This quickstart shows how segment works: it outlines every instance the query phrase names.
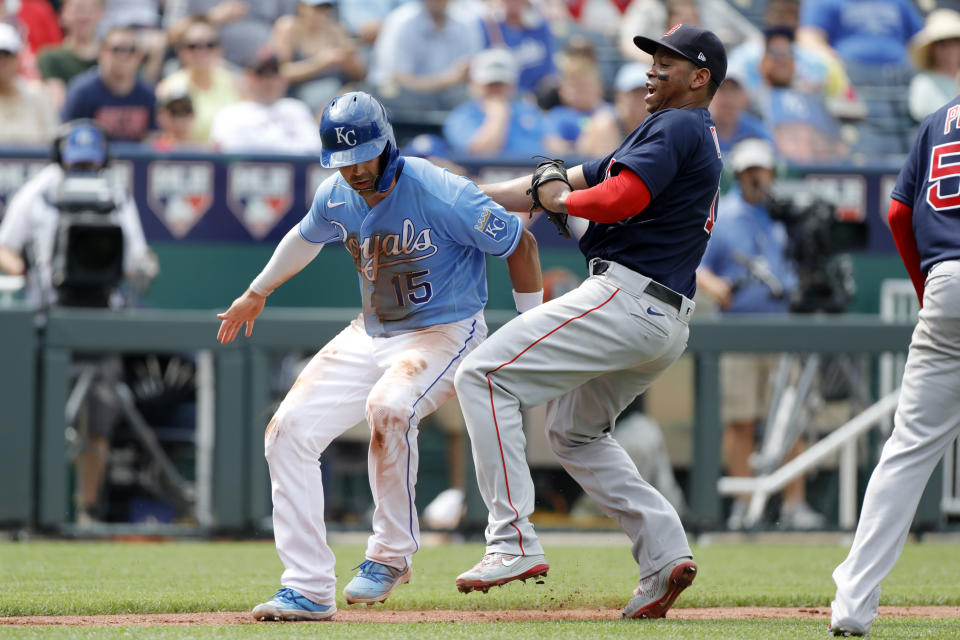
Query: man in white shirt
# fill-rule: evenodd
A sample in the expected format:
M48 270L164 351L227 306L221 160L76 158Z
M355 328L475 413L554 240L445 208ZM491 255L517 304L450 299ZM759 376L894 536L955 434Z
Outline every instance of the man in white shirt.
M471 57L484 48L484 36L477 13L466 7L469 3L449 0L420 0L406 3L393 10L384 20L373 50L367 81L386 102L387 106L405 109L434 109L449 110L468 99L467 72Z
M137 277L141 271L154 272L155 266L145 240L137 207L130 195L105 172L108 161L106 136L96 124L88 120L80 120L66 124L54 143L54 160L21 186L10 201L0 225L0 272L27 276L28 298L32 303L44 306L64 303L54 281L55 246L61 214L56 205L61 198L65 176L69 175L91 180L98 176L105 178L115 210L105 215L123 231L123 274L127 277ZM31 258L24 261L25 254Z
M222 108L214 117L211 133L211 140L220 151L231 153L262 153L295 154L318 153L321 147L317 121L305 103L297 99L286 97L287 84L279 73L279 64L275 52L263 48L248 63L244 78L248 99Z
M48 144L52 139L59 121L57 116L43 92L33 83L27 82L19 71L20 59L23 42L15 28L5 23L0 23L0 142L5 146L33 145Z
M92 119L67 122L53 143L53 161L22 185L10 201L0 225L0 272L27 276L28 300L39 306L74 306L95 307L118 306L121 298L116 289L119 277L147 282L157 274L157 262L146 243L137 208L131 196L105 170L109 162L106 134ZM116 356L87 355L74 359L95 372L91 385L72 425L77 433L75 497L76 522L81 525L96 521L102 510L101 492L105 477L111 434L120 417L120 409L108 392L122 376L122 364ZM117 250L115 227L119 229L123 245Z

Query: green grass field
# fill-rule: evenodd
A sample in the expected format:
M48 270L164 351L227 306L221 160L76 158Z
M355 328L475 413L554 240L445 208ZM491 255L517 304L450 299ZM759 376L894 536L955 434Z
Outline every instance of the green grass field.
M271 542L215 543L180 542L160 543L38 542L0 544L0 616L243 611L270 597L278 584L281 566ZM342 624L269 624L230 626L81 627L0 627L0 638L286 638L317 637L386 640L392 638L605 638L609 637L706 639L737 638L825 638L825 620L669 620L658 621L595 621L496 623ZM399 588L381 608L401 610L457 609L461 610L615 608L623 606L638 577L627 547L549 547L546 553L552 569L545 585L513 584L487 593L458 594L454 577L481 557L482 545L469 544L423 548L415 557L412 583ZM827 607L833 591L830 573L846 554L845 546L745 545L706 545L693 549L701 570L694 585L681 596L675 607L750 606ZM885 585L881 605L960 605L960 555L956 546L940 544L909 545ZM960 638L960 620L880 619L870 636L876 638ZM336 546L338 589L346 584L363 555L362 546Z

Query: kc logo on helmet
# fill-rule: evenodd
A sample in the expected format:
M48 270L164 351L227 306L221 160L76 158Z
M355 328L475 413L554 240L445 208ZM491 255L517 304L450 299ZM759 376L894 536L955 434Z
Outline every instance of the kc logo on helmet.
M235 163L230 166L227 178L227 203L231 211L241 222L254 239L260 240L267 236L289 211L292 205L293 177L292 165L284 164L252 163Z
M342 127L335 127L334 130L336 134L338 143L344 143L350 146L356 146L356 132L354 129L350 129L344 132L345 127L341 126Z
M209 210L213 201L213 181L214 165L209 162L172 162L156 161L149 164L147 175L147 201L151 210L170 232L174 238L180 239L186 236Z

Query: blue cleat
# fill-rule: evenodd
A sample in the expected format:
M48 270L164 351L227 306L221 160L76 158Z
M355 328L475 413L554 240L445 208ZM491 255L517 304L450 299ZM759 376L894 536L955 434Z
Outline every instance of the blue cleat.
M281 620L286 621L329 620L337 611L335 605L321 605L310 600L292 588L281 588L270 601L257 605L252 612L253 617L258 620Z
M400 570L396 568L369 560L366 560L354 569L361 569L358 573L343 590L343 594L348 604L365 603L371 606L375 603L385 601L396 586L409 582L412 571L409 565Z

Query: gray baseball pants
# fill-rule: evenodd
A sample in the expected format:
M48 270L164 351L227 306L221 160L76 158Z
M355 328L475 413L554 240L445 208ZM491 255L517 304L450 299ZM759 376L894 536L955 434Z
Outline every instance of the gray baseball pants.
M960 261L944 261L931 268L926 279L922 309L911 340L892 432L869 481L852 547L847 558L832 574L838 590L832 605L832 624L867 632L877 614L881 581L889 574L902 551L923 490L947 447L960 433Z
M692 555L678 513L662 495L639 475L635 464L611 434L616 416L684 351L689 333L688 322L695 304L684 297L677 309L644 292L650 279L613 262L602 275L591 275L578 289L526 312L498 330L465 359L454 379L469 434L480 490L489 513L486 531L487 552L532 555L544 553L529 518L534 508L534 487L526 460L521 410L547 403L546 435L552 449L565 469L627 534L642 577L656 571L675 558Z

